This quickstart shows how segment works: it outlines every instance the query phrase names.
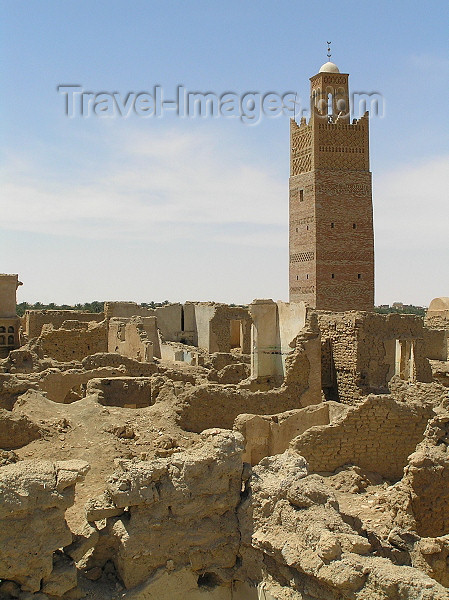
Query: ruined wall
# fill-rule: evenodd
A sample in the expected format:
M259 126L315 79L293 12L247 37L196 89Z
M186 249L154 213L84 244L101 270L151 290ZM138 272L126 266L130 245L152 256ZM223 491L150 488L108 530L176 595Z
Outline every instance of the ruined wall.
M204 303L194 303L194 319L193 326L195 333L194 340L194 344L203 349L211 353L218 351L217 347L211 342L210 327L210 322L215 313L215 304L206 302Z
M318 320L322 342L322 369L323 389L328 399L350 403L372 392L386 392L388 382L394 374L411 381L431 381L431 370L426 354L425 334L422 319L415 315L390 314L386 315L360 312L333 313L317 311Z
M425 433L425 438L410 457L401 484L410 498L411 508L416 522L417 532L424 537L448 536L449 532L449 460L448 456L449 438L449 415L447 411L437 416L429 423Z
M157 318L157 325L164 340L173 341L180 341L184 334L183 335L182 321L183 305L178 303L174 303L155 308L154 313Z
M321 403L321 391L313 371L313 362L309 356L316 354L317 333L304 329L295 339L295 345L286 360L286 373L283 383L278 387L263 386L265 391L260 390L258 385L252 389L252 382L245 381L240 385L217 385L211 384L199 385L179 395L176 408L180 426L189 431L199 432L212 427L232 428L234 421L239 414L248 413L269 415L314 404ZM217 357L224 356L218 353Z
M120 354L127 357L144 362L152 362L154 356L161 358L161 352L156 317L150 317L112 318L108 321L108 351Z
M202 434L201 442L186 452L175 453L171 457L147 461L120 460L121 469L111 477L104 496L89 502L85 508L88 521L93 522L108 516L107 527L111 541L111 556L126 587L131 588L144 582L161 568L165 569L169 559L171 571L187 568L197 574L212 573L220 581L228 570L230 575L236 562L240 539L236 514L236 508L240 500L242 465L242 439L239 433L215 430ZM103 561L108 558L103 555L97 559ZM93 554L92 563L98 558Z
M141 408L150 406L151 402L151 377L118 377L110 378L108 377L104 378L93 378L87 384L86 395L95 395L99 403L105 406L117 406L125 408Z
M428 327L424 328L424 332L425 354L428 359L443 361L449 360L449 322L447 328L432 328Z
M94 313L71 310L27 310L23 318L24 326L24 331L29 339L40 336L43 325L52 324L55 329L60 328L64 321L71 320L86 322L94 321L98 323L104 320L105 316L104 313Z
M125 302L121 301L113 302L107 301L104 305L104 310L105 318L109 319L114 317L121 318L130 318L134 316L154 316L153 310L142 306L134 302Z
M273 414L277 411L284 411L300 407L301 403L298 397L278 388L267 392L252 392L234 385L203 384L185 391L178 397L178 424L187 431L200 432L213 427L232 429L235 420L241 413L264 414Z
M182 319L183 307L180 303L169 304L152 309L143 307L133 302L105 302L105 315L107 319L115 318L124 319L137 316L144 317L157 317L157 325L164 340L173 341L179 341L182 337Z
M56 560L55 551L71 543L72 536L65 520L65 510L73 504L75 482L82 480L89 467L84 461L71 460L54 462L42 461L29 461L6 465L0 469L0 580L7 580L19 583L23 591L34 592L41 591L53 597L60 597L77 586L77 573L74 563L60 555L60 561Z
M220 352L229 353L232 348L240 348L242 353L249 354L251 350L250 334L251 320L247 309L239 307L233 307L223 304L208 302L190 303L185 305L185 328L194 332L192 338L193 344L211 353Z
M251 334L251 377L255 379L275 377L283 377L284 373L284 367L281 354L280 345L280 336L277 324L277 306L272 299L256 299L251 304L249 308L253 323Z
M25 415L17 415L8 410L0 408L0 449L7 450L17 449L27 444L36 439L40 438L41 434L40 428Z
M52 370L50 369L40 373L37 379L38 388L45 393L46 397L54 402L63 403L70 403L85 395L86 384L93 378L108 377L108 378L124 376L124 369L109 367L102 367L92 370L82 370L70 369L66 371Z
M150 376L158 371L157 365L153 363L143 363L123 356L116 353L99 353L85 357L82 361L83 368L87 370L91 370L109 367L111 368L123 370L124 375L135 377L141 377Z
M333 402L327 402L273 415L264 415L244 414L238 415L233 428L242 434L245 441L245 449L243 460L253 465L259 463L264 457L282 453L289 448L291 440L304 432L308 429L315 426L327 425L342 413L348 410L346 406Z
M106 321L99 323L92 322L88 323L80 323L78 328L64 328L54 329L52 325L45 325L37 341L36 348L41 356L47 356L61 362L78 361L91 354L107 351L107 328Z
M306 462L299 454L290 450L283 454L265 458L249 472L238 514L241 537L240 552L245 579L255 584L259 582L259 600L448 600L448 590L420 570L398 564L379 555L375 537L360 524L360 518L348 516L348 506L340 508L337 495L324 478L314 474L308 475ZM441 570L445 569L446 551L442 556ZM424 540L429 548L435 540Z
M311 472L331 472L346 464L355 464L368 471L379 473L387 479L400 479L408 457L415 449L418 443L422 441L427 422L433 413L431 407L414 404L399 404L389 396L377 396L371 395L360 405L353 407L329 425L311 428L291 441L291 448L306 458Z
M231 348L235 347L239 347L244 355L251 353L251 325L252 321L247 308L233 307L221 304L216 304L214 314L210 321L210 343L209 352L230 352ZM234 324L237 320L238 325Z
M253 323L251 333L251 343L252 353L251 374L252 378L278 377L282 379L285 375L285 357L292 352L294 339L305 325L307 317L307 310L304 302L294 303L275 302L270 299L257 299L250 305L249 310Z

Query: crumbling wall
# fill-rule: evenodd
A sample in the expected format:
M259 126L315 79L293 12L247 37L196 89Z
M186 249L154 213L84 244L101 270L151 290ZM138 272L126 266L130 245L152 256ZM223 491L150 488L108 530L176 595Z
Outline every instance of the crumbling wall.
M384 558L379 557L366 531L357 524L358 519L351 519L341 510L335 494L322 476L307 474L307 462L297 453L290 450L281 455L265 458L248 474L242 501L238 510L241 539L240 554L242 558L242 570L240 575L255 584L259 583L259 598L290 600L344 600L378 600L448 600L447 589L417 569L396 565Z
M242 460L253 465L259 463L264 457L282 453L289 448L291 440L312 427L317 426L327 425L336 418L347 411L347 407L341 404L332 401L272 415L241 414L237 418L234 425L234 429L243 435L245 442L245 452Z
M94 313L72 310L27 310L23 318L24 326L24 331L29 339L40 336L43 326L50 324L56 329L60 328L64 321L68 320L84 322L88 322L93 321L98 323L104 320L105 316L104 313Z
M351 404L358 399L372 392L387 392L389 381L394 374L411 381L430 382L432 378L430 366L426 354L425 335L422 318L415 315L365 313L352 311L343 313L334 313L317 311L318 322L321 333L322 345L322 369L323 389L327 399L337 400Z
M215 311L209 323L210 333L210 343L209 352L230 352L232 347L239 347L243 354L250 354L251 350L251 325L252 321L247 308L233 307L219 303L215 307Z
M157 325L164 340L169 341L180 341L183 336L182 323L183 306L178 303L169 304L154 308L147 308L133 302L105 302L105 315L108 320L112 318L125 319L138 316L143 317L157 317Z
M424 340L426 357L433 360L445 361L449 360L449 324L447 329L442 328L438 329L424 327Z
M99 403L105 406L119 406L125 408L142 408L151 405L151 378L147 377L116 377L112 378L95 378L90 380L87 384L86 395L96 395Z
M37 389L37 383L30 381L29 377L6 373L0 373L0 408L8 410L12 410L13 407L18 396L30 389Z
M161 358L161 351L157 327L156 317L133 317L129 319L121 318L111 318L108 323L108 352L115 352L133 359L145 362L152 362L154 356Z
M234 421L239 414L247 413L269 415L314 404L321 403L321 395L320 386L313 373L313 361L311 356L317 352L315 346L318 333L304 329L294 340L294 348L286 359L286 375L280 387L253 391L246 386L246 381L239 385L226 385L204 384L187 390L178 397L176 407L179 425L189 431L199 432L212 427L232 428Z
M183 305L178 303L174 303L172 304L168 304L154 309L154 314L157 318L157 325L164 340L171 341L180 341L184 336L182 323Z
M444 411L429 422L424 439L418 446L415 452L410 456L401 485L407 492L410 498L410 504L416 524L418 534L424 537L433 537L449 535L449 458L448 454L449 442L449 412Z
M93 322L85 323L79 323L79 327L74 328L71 323L67 328L54 329L53 325L44 325L41 334L36 343L36 349L41 357L47 356L51 358L62 362L66 362L75 360L79 361L90 354L107 351L107 325L105 320L100 323Z
M236 511L240 498L242 467L242 439L240 434L227 431L214 430L204 432L199 443L187 452L174 453L171 457L147 461L120 460L121 469L111 477L104 496L89 502L86 506L86 517L91 523L107 517L107 529L111 542L111 556L92 556L91 563L112 559L126 587L130 588L143 583L160 569L169 568L172 572L186 567L198 576L207 572L219 581L225 579L224 574L231 572L236 563L240 539Z
M65 510L73 504L75 483L83 479L89 467L84 461L21 461L0 468L0 580L6 580L18 583L23 591L34 592L41 591L51 596L60 597L77 586L77 572L73 562L64 560L62 556L56 561L55 551L71 543L72 536L65 520Z
M401 478L409 455L414 451L418 443L422 441L427 422L433 413L431 407L418 404L400 404L389 396L377 396L371 395L363 403L351 408L330 424L311 428L292 440L290 447L306 458L311 472L333 472L339 467L348 464L358 465L367 471L379 473L386 479L396 480Z
M47 398L55 402L62 403L70 403L84 396L86 385L92 378L108 377L108 378L124 376L126 374L124 368L99 367L101 368L86 371L84 370L70 369L66 371L62 371L55 369L49 369L40 373L37 379L38 388L46 394ZM83 390L82 394L79 392Z
M82 366L87 370L91 370L105 368L124 369L123 375L135 377L141 377L150 376L158 371L157 365L153 363L143 363L121 355L117 353L98 353L85 357L82 361Z
M282 380L285 375L285 357L292 352L293 341L300 331L305 327L307 319L307 310L304 302L296 303L275 302L270 299L257 299L251 303L249 310L253 323L251 333L252 358L251 365L251 375L253 379L270 378L278 378Z
M7 450L17 449L27 444L41 436L41 431L39 427L24 415L17 415L7 410L0 408L0 449Z

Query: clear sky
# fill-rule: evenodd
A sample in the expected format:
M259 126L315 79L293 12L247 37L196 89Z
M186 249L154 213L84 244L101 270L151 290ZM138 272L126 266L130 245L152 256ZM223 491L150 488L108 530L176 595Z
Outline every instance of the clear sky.
M426 306L434 296L449 296L449 2L441 0L415 1L388 0L290 1L201 0L156 2L151 0L2 0L1 5L1 125L0 272L18 273L24 284L19 290L18 300L64 303L104 300L162 301L207 300L244 303L256 298L288 299L288 221L289 115L264 117L250 125L237 116L182 118L172 110L142 117L131 110L128 118L91 109L87 116L64 114L67 96L57 91L57 85L76 84L91 93L109 92L125 102L128 93L150 92L159 85L165 99L173 99L180 84L189 92L233 93L237 95L296 92L303 105L308 105L309 79L326 60L326 41L332 40L332 60L350 76L351 91L381 94L384 116L373 116L370 123L376 250L376 304L402 301Z

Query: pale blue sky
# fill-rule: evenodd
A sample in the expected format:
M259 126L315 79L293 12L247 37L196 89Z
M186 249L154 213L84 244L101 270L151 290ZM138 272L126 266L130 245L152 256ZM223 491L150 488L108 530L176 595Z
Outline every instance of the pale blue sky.
M157 83L169 98L180 83L190 91L283 93L293 90L307 104L310 78L326 60L326 40L332 40L332 58L343 72L349 72L351 91L379 92L385 100L385 117L371 119L371 168L373 172L376 245L376 302L428 304L434 296L449 295L448 191L449 187L448 101L449 83L449 6L446 1L308 2L191 1L187 2L10 0L1 2L1 123L2 197L0 201L0 272L18 272L23 283L18 300L71 303L93 300L212 300L241 303L260 297L288 300L288 217L289 117L264 118L255 126L244 125L239 119L181 119L172 114L159 118L66 118L63 97L56 89L59 84L81 84L86 91L130 92L151 91Z

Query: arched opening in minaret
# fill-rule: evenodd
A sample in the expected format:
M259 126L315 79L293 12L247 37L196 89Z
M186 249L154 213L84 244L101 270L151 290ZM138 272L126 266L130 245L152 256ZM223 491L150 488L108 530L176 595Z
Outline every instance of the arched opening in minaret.
M330 120L333 116L333 95L332 93L328 93L327 96L327 115Z

